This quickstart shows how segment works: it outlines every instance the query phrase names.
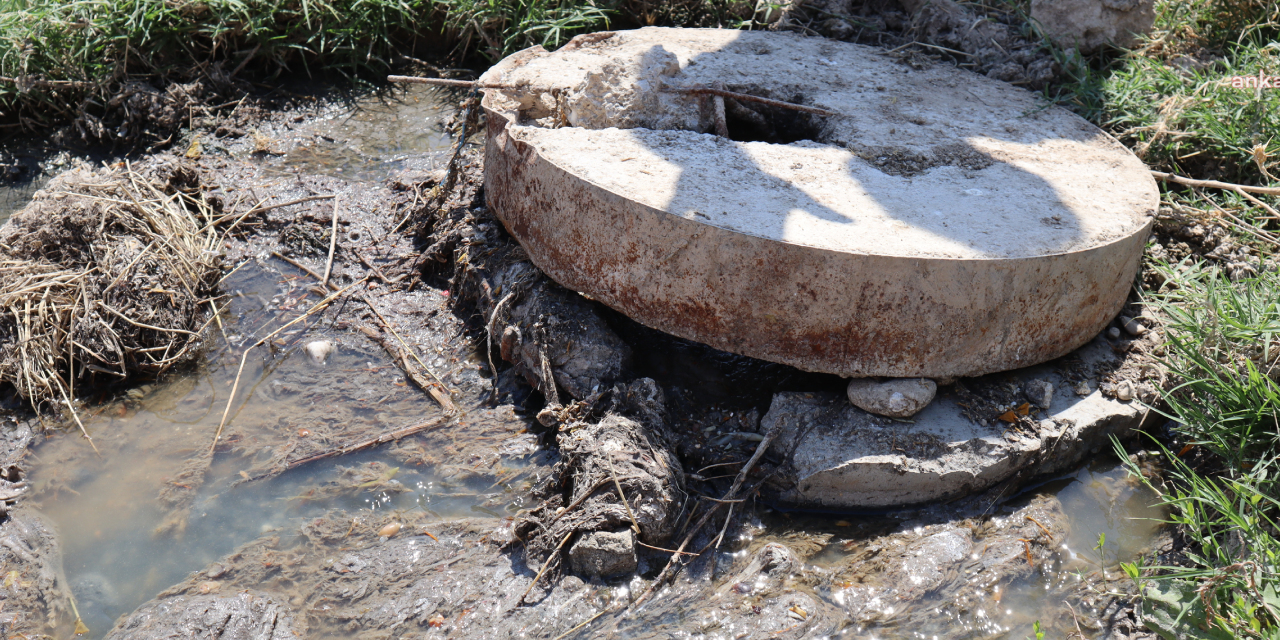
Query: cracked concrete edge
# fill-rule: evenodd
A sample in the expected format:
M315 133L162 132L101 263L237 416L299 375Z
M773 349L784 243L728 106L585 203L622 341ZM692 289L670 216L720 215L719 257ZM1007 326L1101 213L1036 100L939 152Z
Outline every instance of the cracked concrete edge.
M1126 440L1159 414L1136 402L1121 402L1104 396L1098 389L1079 399L1061 384L1054 403L1061 405L1039 421L1037 438L1017 434L998 421L985 426L966 419L954 397L940 397L910 424L895 422L866 413L849 405L839 394L779 393L761 424L762 431L783 419L782 430L771 452L785 460L776 483L765 496L781 507L820 510L878 509L946 501L977 493L1009 480L1016 486L1040 477L1073 469L1088 457L1110 448L1110 437ZM907 444L923 438L939 444L934 451ZM1044 369L1034 368L1020 372L1028 378L1046 376Z

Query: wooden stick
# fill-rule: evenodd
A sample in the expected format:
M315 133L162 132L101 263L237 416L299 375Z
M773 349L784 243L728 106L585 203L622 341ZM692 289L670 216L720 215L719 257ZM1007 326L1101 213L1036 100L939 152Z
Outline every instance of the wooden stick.
M336 246L340 199L336 197L333 200L332 222L331 229L331 241L325 271L321 283L323 287L328 287Z
M1280 196L1280 188L1266 187L1259 187L1229 183L1212 180L1199 180L1153 170L1150 174L1157 179L1188 186L1214 188L1234 191Z
M385 432L374 438L365 440L349 445L334 448L306 457L287 462L282 469L267 472L246 480L251 482L282 473L315 461L330 457L349 454L356 451L404 438L438 426L445 422L445 418L437 417L422 423L399 429Z
M833 117L843 115L829 110L777 100L700 85L693 85L678 87L663 85L659 91L674 93L705 94L743 101L753 102L770 106L813 114Z
M418 357L416 353L398 333L392 325L384 317L370 299L361 294L361 300L367 304L377 317L381 323L397 340L400 344L418 363L441 387L446 393L451 393L444 381L437 375Z
M725 111L725 98L720 95L713 95L713 116L714 128L716 135L725 138L730 138ZM721 89L723 84L717 83L716 89Z
M300 263L277 252L273 251L270 255L288 263L293 266L305 272L317 280L317 281L322 280L322 276L318 274L313 270ZM328 284L327 287L331 290L335 290L337 289L336 285Z
M448 413L456 412L456 407L449 396L445 393L434 383L425 379L416 372L404 351L388 340L377 331L366 325L358 325L357 329L385 349L400 366L412 382L424 391L431 395Z

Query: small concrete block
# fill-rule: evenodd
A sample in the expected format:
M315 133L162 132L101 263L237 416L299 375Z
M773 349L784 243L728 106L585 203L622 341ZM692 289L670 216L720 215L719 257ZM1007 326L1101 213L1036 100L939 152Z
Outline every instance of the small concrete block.
M577 574L589 576L608 576L633 572L638 567L633 533L630 529L617 532L602 531L586 534L572 547L569 553L571 564Z
M921 378L909 378L905 379L891 379L880 383L870 379L854 379L849 382L846 392L851 403L867 412L894 418L907 418L924 409L933 400L938 386L933 380Z
M1038 422L1030 436L1025 426L1016 432L994 417L978 423L970 419L954 393L938 397L915 416L911 424L896 423L853 407L836 393L777 393L761 423L761 432L779 428L770 453L785 461L766 490L769 499L783 506L802 509L837 510L894 507L944 501L976 493L1015 477L1028 479L1071 469L1096 450L1110 446L1110 437L1127 438L1149 416L1147 407L1126 400L1137 395L1131 383L1125 382L1112 399L1099 389L1082 384L1072 393L1053 395L1052 390L1073 388L1063 372L1043 365L1001 374L1013 377L1028 399L1044 402L1052 398L1054 407L1031 417ZM1109 345L1097 341L1077 351L1081 369L1092 370L1115 360Z

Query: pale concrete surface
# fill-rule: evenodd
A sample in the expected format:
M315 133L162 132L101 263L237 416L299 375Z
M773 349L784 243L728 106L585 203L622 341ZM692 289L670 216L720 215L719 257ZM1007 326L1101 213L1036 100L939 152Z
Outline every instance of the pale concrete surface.
M1034 434L991 417L985 426L966 417L955 395L941 392L934 402L907 423L875 416L850 405L839 393L778 393L761 424L762 433L779 424L782 431L769 452L786 461L778 477L782 491L775 488L770 498L783 505L807 509L843 510L920 504L952 499L975 493L1015 477L1022 481L1075 468L1085 457L1111 446L1110 435L1125 438L1147 418L1148 411L1138 403L1107 399L1096 388L1086 397L1078 397L1059 372L1046 365L1012 373L1020 381L1044 380L1053 383L1052 407L1035 422ZM1086 369L1108 359L1109 346L1100 340L1078 352Z
M497 64L482 79L529 88L487 92L484 105L489 114L486 177L488 203L537 264L553 278L655 328L745 355L846 376L945 377L1010 369L1060 356L1090 339L1115 315L1128 292L1158 200L1156 186L1140 161L1115 141L1065 109L1046 108L1029 92L942 64L916 70L872 48L791 34L719 30L644 29L574 42L554 53L530 48ZM720 80L729 89L809 104L841 114L833 117L762 114L813 138L786 144L735 141L704 133L712 128L706 98L659 91L659 87L707 84Z

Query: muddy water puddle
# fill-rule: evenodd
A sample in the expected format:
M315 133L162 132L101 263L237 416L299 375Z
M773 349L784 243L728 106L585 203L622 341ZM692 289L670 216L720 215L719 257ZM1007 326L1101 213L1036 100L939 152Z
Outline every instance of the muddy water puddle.
M1067 533L1054 537L1054 547L1046 559L1019 556L1015 564L1027 561L1023 577L991 584L980 559L993 539L977 537L968 557L950 569L959 573L940 584L935 593L916 600L903 600L890 591L854 618L833 624L831 636L888 640L928 640L970 638L1035 638L1034 625L1038 622L1050 637L1063 637L1078 631L1074 620L1098 620L1101 613L1076 604L1074 615L1066 603L1110 589L1125 576L1118 565L1150 553L1163 516L1153 493L1134 478L1113 457L1104 455L1085 467L1047 483L992 509L976 521L989 520L989 527L999 528L1011 520L1032 520L1038 529L1041 524L1058 529L1048 518L1042 524L1025 507L1050 495L1062 506L1057 519ZM871 549L902 544L889 534L930 533L912 511L873 517L807 518L798 515L767 518L755 542L789 540L823 547L807 561L821 573L835 577L814 589L814 595L837 610L846 610L866 576L860 574L854 561ZM907 582L918 580L910 573Z
M336 508L354 515L353 528L364 513L371 521L385 513L426 512L428 521L482 515L506 517L523 504L530 473L548 462L518 421L501 426L509 437L499 472L413 450L423 444L407 441L304 465L270 479L244 481L279 462L281 452L314 450L312 439L335 445L437 418L442 410L418 389L405 385L402 374L374 344L328 327L324 317L267 353L251 355L223 442L203 478L182 473L212 444L235 375L242 346L298 314L278 310L291 302L304 309L304 284L254 264L229 277L225 288L238 294L224 317L226 338L215 330L208 351L194 370L126 391L85 411L84 422L102 457L73 431L53 437L32 452L33 501L57 524L61 536L66 574L92 638L100 637L123 614L244 543L275 531L296 531L301 523ZM478 401L464 392L474 385L456 375L458 370L475 371L475 364L441 344L417 344L418 351L462 391L457 401L466 409ZM336 343L336 350L322 365L313 360L304 347L315 340ZM466 418L458 429L454 437L467 438Z
M338 104L324 110L321 117L308 121L287 133L279 127L270 128L268 134L288 138L265 162L269 166L291 172L299 171L361 181L382 181L397 171L408 168L432 170L444 167L452 140L443 127L455 103L450 92L423 85L408 85L394 91L363 95L343 104ZM268 139L261 142L269 148L272 144Z

